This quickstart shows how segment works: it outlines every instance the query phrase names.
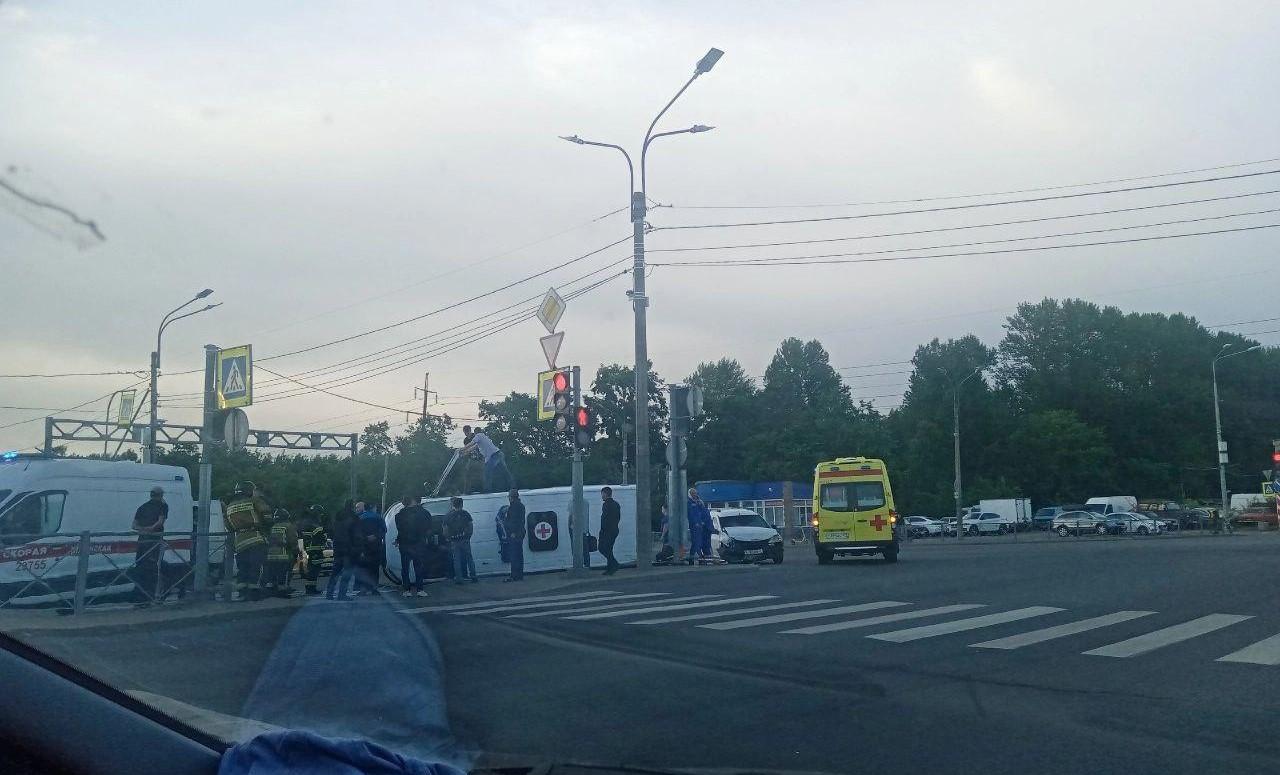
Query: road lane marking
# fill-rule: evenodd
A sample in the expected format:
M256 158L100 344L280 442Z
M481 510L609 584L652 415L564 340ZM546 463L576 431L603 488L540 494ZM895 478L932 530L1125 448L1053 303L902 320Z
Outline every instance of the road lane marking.
M754 595L745 597L710 600L700 602L677 604L665 604L641 608L599 613L590 613L563 617L567 619L580 621L613 618L638 614L657 613L661 612L727 605L745 602L752 602L769 599L776 599L776 595Z
M1061 607L1033 606L1014 610L936 624L870 635L868 638L893 642L906 642L992 626L1062 611Z
M547 596L541 596L505 599L492 599L476 602L462 604L399 609L400 613L406 614L432 612L443 612L526 602L564 600L564 599L601 597L617 595L618 591L604 591L582 592L577 593Z
M804 611L725 622L697 625L701 628L716 630L728 630L808 619L812 619L887 608L912 605L911 603L892 601L879 601L870 603L837 607L812 611Z
M1009 650L1073 635L1155 614L1151 611L1120 611L1109 614L983 642L970 644L974 648L1004 649Z
M1277 634L1215 660L1222 662L1231 662L1264 665L1280 665L1280 634Z
M656 601L649 600L635 600L609 604L609 599L584 601L584 608L572 609L548 610L525 613L511 614L501 617L505 619L519 619L558 616L562 617L573 614L591 613L609 610L629 609L646 606ZM662 603L676 603L703 600L723 597L716 594L704 594L663 599Z
M984 607L982 604L957 604L928 609L924 609L884 615L863 619L843 621L830 624L812 626L783 631L779 634L793 634L810 635L873 626L880 624L947 614Z
M457 616L483 615L504 612L569 607L583 604L583 598L564 601L528 603L509 605L504 604L492 607L451 612ZM671 593L661 592L663 593L641 593L611 596L602 598L586 599L592 603L606 601L610 602L641 598L652 598L670 595Z
M1211 614L1205 616L1091 650L1083 652L1084 654L1122 658L1143 654L1159 648L1200 636L1254 617L1251 616L1223 614Z
M817 599L805 601L784 603L721 611L706 612L702 611L691 614L627 622L628 625L651 625L720 618L744 614L828 604L840 602L836 599Z

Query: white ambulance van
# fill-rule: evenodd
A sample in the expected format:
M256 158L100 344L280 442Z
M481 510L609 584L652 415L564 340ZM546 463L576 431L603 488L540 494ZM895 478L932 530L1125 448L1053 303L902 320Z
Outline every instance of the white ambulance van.
M569 569L572 565L569 531L571 487L554 487L520 491L521 499L526 509L526 536L524 546L524 569L526 573ZM508 493L500 493L463 495L463 507L472 515L474 528L471 546L478 576L508 574L509 566L503 563L496 530L496 519L498 511L509 504ZM621 515L618 539L615 544L615 555L620 564L632 563L636 561L635 531L635 486L613 485L613 498L619 503ZM401 555L394 543L397 533L395 517L403 507L398 502L386 512L386 555L388 576L398 582ZM587 531L598 539L602 484L583 487L587 511ZM433 523L438 524L450 509L448 497L423 499L422 505L432 514ZM603 558L597 552L589 557L593 567L603 568Z
M130 528L136 508L149 499L151 487L162 487L170 510L165 532L191 532L194 513L188 471L180 467L128 462L9 455L0 457L0 599L12 605L53 603L70 600L74 590L81 530L121 535L93 537L88 576L90 595L132 590L132 582L121 571L132 566L138 543ZM162 562L179 564L189 561L191 538L171 537Z

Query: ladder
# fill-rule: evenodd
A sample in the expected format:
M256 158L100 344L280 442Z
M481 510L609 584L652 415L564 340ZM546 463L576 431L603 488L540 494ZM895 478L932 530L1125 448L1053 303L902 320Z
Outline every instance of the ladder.
M443 470L435 487L432 491L429 497L435 498L439 493L455 466L461 458L461 449L456 449Z

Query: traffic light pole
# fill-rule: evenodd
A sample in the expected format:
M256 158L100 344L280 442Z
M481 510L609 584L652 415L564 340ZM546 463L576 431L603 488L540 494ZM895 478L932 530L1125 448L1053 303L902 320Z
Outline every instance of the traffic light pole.
M585 574L583 545L583 537L588 527L585 500L583 496L583 458L580 446L575 440L572 444L572 506L569 524L569 534L572 558L570 577L578 577ZM581 405L580 367L575 366L572 370L572 405L575 409ZM577 426L571 426L575 434Z

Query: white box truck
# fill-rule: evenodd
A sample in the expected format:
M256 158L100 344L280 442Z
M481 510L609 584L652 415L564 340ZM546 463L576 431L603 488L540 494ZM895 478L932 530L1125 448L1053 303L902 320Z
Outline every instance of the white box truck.
M1134 512L1138 506L1138 499L1134 496L1099 496L1090 498L1086 501L1085 510L1105 516L1115 513Z

